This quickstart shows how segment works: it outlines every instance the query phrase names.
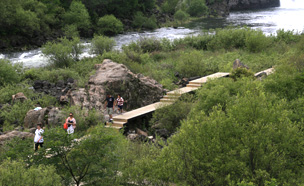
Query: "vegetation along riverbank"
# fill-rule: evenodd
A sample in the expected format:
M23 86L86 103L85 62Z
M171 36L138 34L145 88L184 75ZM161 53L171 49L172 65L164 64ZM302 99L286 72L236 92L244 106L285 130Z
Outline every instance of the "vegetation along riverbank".
M70 37L74 31L78 31L81 38L92 38L94 34L103 34L108 36L112 36L125 31L138 31L150 29L151 30L166 25L178 26L186 21L191 17L207 17L211 16L216 17L220 16L223 17L228 15L230 8L235 9L248 9L248 7L243 7L244 2L232 0L230 4L227 0L133 0L124 1L120 0L49 0L25 0L21 1L13 0L0 1L0 51L5 51L28 50L34 48L40 47L48 41L55 40L63 36ZM275 6L279 6L279 0L265 0L257 3L254 1L250 0L245 4L253 8L262 8Z
M13 65L7 60L0 59L0 185L155 185L236 185L240 186L261 185L304 185L303 167L304 147L303 119L304 115L304 36L290 31L279 30L276 36L265 36L261 31L244 28L217 29L214 34L207 34L170 41L166 39L144 38L123 48L120 52L111 50L114 41L104 36L94 36L92 50L97 56L93 58L78 59L79 45L79 38L63 38L58 42L48 42L43 47L44 54L49 57L50 62L49 66L41 68L24 69L19 65ZM137 88L143 80L160 88L156 82L146 79L150 77L162 84L165 91L173 90L191 78L205 76L217 72L231 72L230 77L210 81L192 94L185 95L173 104L156 110L150 119L145 118L137 127L152 137L153 141L142 135L136 140L129 140L122 134L113 129L104 127L103 107L97 108L98 98L89 102L97 106L92 109L86 109L86 95L104 95L110 90L113 96L120 92L123 97L132 90L132 94L139 95L145 92L137 92ZM103 84L97 84L92 79L97 77L98 68L104 59L110 59L126 72L133 82L137 83L135 87L122 81L113 89L106 89ZM44 147L34 153L32 131L37 121L44 123ZM62 126L66 117L71 111L78 123L73 135L68 135ZM274 66L276 72L266 77L257 79L253 77L253 73L266 69ZM133 96L131 100L126 99L124 110L131 102L133 108L140 107L142 103ZM233 69L233 63L237 58L250 68ZM80 95L78 103L69 101ZM98 90L107 90L97 94L92 94ZM41 110L33 111L39 105ZM101 72L111 73L111 66L108 71ZM71 95L65 98L60 95Z

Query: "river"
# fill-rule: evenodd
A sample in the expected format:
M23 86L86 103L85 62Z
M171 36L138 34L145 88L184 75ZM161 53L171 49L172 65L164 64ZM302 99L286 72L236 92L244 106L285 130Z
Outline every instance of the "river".
M295 32L302 32L304 29L304 22L301 20L304 16L304 0L281 0L281 6L279 7L258 10L250 11L243 11L231 12L229 16L225 18L209 18L197 20L186 26L187 28L182 27L180 28L160 28L153 31L139 32L129 32L113 37L115 39L116 43L115 49L120 50L122 45L126 45L131 42L137 40L142 37L148 37L167 38L171 40L178 38L182 38L191 35L199 35L203 30L219 28L223 28L229 26L247 26L256 29L261 29L266 35L275 34L278 29L291 30ZM29 50L31 51L16 52L4 54L5 53L0 54L0 59L4 58L8 59L14 63L22 62L24 67L39 67L44 66L48 63L46 58L42 54L41 49ZM88 48L82 53L81 58L86 57L94 57L89 52ZM84 46L89 46L90 42L84 42Z

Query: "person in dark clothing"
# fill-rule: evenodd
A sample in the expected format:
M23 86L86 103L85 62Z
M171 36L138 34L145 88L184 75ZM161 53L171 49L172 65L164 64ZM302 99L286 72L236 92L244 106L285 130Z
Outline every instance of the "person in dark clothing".
M114 99L115 101L114 97L111 96L111 94L107 94L106 100L104 106L106 107L107 111L107 112L109 115L109 122L112 122L113 118L112 120L112 116L114 109Z

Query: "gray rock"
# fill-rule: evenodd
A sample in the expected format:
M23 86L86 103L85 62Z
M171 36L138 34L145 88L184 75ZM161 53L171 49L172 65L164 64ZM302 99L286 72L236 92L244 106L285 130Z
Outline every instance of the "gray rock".
M239 59L236 59L233 64L233 70L236 70L238 68L244 68L249 69L249 67L241 62Z
M103 110L103 104L107 93L111 93L115 98L119 93L125 100L124 108L128 110L144 106L153 103L157 101L163 96L164 90L160 84L154 80L144 76L141 74L135 74L130 71L126 66L122 64L116 63L108 59L105 59L102 64L95 65L96 72L95 75L91 76L89 80L87 89L81 88L74 90L70 91L69 97L72 105L79 105L84 108L89 109L94 108L98 110Z
M18 101L24 102L22 101L27 100L27 97L23 94L25 93L20 92L14 95L12 95L12 98L13 102Z
M29 132L13 131L10 132L6 133L7 134L0 135L0 144L3 144L5 141L10 140L16 137L23 139L26 138L33 138L34 136L35 135Z
M60 108L54 107L51 107L47 108L42 108L42 109L37 111L33 110L28 111L24 119L24 127L27 128L32 128L37 126L35 125L39 123L42 124L44 126L48 125L49 126L55 126L62 125L64 121L64 118L59 109Z

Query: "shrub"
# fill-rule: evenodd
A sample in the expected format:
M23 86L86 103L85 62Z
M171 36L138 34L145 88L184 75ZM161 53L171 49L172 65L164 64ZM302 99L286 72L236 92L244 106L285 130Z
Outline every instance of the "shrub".
M287 44L298 42L300 38L300 35L295 33L294 32L293 30L289 30L285 31L284 29L280 29L276 32L277 34L275 40L277 41L281 41Z
M210 62L209 60L204 58L204 56L201 52L197 51L191 51L193 52L185 53L177 60L176 69L181 75L185 77L202 76L208 75L208 74L217 72L218 70L218 66L215 62L211 63Z
M19 65L13 65L10 61L2 59L0 59L0 87L4 85L5 84L12 84L18 82L20 79L20 77L18 73L17 74L18 66Z
M246 35L245 44L248 51L256 53L259 52L263 51L269 47L272 43L272 39L269 37L265 36L261 30L253 30L251 31L246 33Z
M81 1L72 1L71 5L70 6L70 10L64 15L64 19L67 24L74 25L78 28L77 29L84 31L87 31L88 29L91 25L90 20L90 16L84 4L83 5Z
M113 48L115 44L115 41L112 39L105 36L101 36L95 35L93 39L92 40L90 51L92 53L97 55L101 55L105 52L111 51Z
M123 30L123 26L122 22L113 15L106 15L100 18L99 19L97 24L98 28L98 33L103 35L115 35L121 33Z
M186 12L192 16L197 17L205 15L208 13L208 8L205 3L205 0L191 0L189 4L189 6L187 10L188 11Z
M56 169L52 166L43 166L43 165L27 167L26 163L21 161L12 161L8 159L6 160L0 164L0 175L1 173L0 181L0 185L12 185L10 186L17 185L43 185L48 186L57 185L61 185L61 180L60 176L56 173Z
M133 20L133 26L140 29L143 28L149 29L153 29L157 28L156 20L155 16L152 16L149 18L145 16L144 15L142 12L137 12L134 17Z
M245 28L239 29L241 28L230 28L226 29L217 29L214 36L209 36L208 40L207 48L210 50L215 50L224 49L229 50L235 48L245 48L246 44L245 43L246 39L246 35L249 31L250 33L250 29Z
M234 70L230 73L229 77L230 77L236 81L239 78L246 77L250 77L254 78L254 74L249 70L248 70L245 68L238 68Z
M59 40L59 42L48 42L43 46L42 51L45 56L50 59L51 65L52 65L56 66L54 67L67 67L69 66L71 62L79 60L79 56L81 53L84 47L80 42L80 38L73 38L72 40L68 40L68 39L64 37Z
M182 22L186 21L189 17L189 16L190 15L185 12L181 10L179 10L174 14L174 18L179 21Z
M193 106L193 96L189 95L183 97L182 99L177 101L173 104L168 106L157 109L153 114L153 118L151 119L150 124L153 129L153 126L157 126L158 129L166 129L169 133L170 135L177 131L180 126L182 121L186 119L188 114Z

